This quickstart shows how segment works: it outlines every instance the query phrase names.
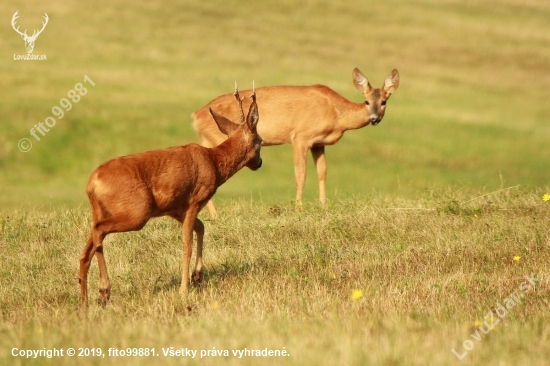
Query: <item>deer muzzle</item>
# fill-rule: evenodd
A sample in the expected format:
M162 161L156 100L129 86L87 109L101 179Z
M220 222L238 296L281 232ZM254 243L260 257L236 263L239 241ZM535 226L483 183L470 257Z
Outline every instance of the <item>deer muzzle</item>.
M256 158L258 159L254 159L250 161L246 165L250 170L255 171L259 169L262 165L262 158L260 157Z
M375 114L371 114L369 117L369 122L374 126L375 126L381 121L381 117L380 116Z

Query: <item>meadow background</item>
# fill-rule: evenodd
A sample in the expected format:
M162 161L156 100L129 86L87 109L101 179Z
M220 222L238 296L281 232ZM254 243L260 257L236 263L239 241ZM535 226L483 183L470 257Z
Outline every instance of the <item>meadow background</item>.
M197 349L287 348L291 357L264 359L223 359L231 364L378 364L382 365L471 364L545 364L549 357L549 203L541 199L550 189L550 3L541 0L435 1L187 1L181 4L164 1L53 1L36 3L7 0L0 5L0 364L150 364L147 358L69 358L26 361L10 356L11 348L112 347L186 347ZM291 149L289 145L262 149L264 165L257 173L244 169L219 189L216 199L221 218L206 222L205 281L185 299L180 299L181 235L177 223L164 219L154 220L142 232L114 235L107 239L105 250L113 286L113 301L106 310L91 306L86 317L79 310L78 257L87 237L90 217L84 186L92 169L112 157L198 141L189 114L220 94L231 92L235 79L243 89L251 86L325 84L356 103L363 100L350 81L353 68L358 67L377 88L394 67L400 71L400 85L390 101L382 124L346 133L337 145L328 147L327 210L317 207L317 180L310 160L302 210L292 204L295 190ZM523 276L534 273L539 280L536 291L528 294L517 307L460 362L449 350L460 350L479 319L520 286ZM29 135L30 127L52 115L51 110L86 75L96 83L39 142ZM18 9L20 30L39 28L46 12L50 23L37 39L34 54L47 54L47 61L13 61L13 54L26 54L22 40L11 28L10 19ZM220 358L186 360L158 357L158 364L220 364ZM90 301L96 295L97 267L93 262L89 283ZM34 146L26 154L17 149L20 138L29 138ZM353 289L364 291L361 300L350 299Z

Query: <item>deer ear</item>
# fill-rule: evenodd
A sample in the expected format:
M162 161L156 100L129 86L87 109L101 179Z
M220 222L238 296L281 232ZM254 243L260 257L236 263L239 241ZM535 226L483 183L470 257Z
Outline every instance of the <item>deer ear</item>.
M215 112L210 108L209 109L210 113L215 121L220 131L229 137L231 135L238 125L232 122L228 119L225 117L220 115Z
M397 69L394 69L389 76L385 79L383 88L387 93L391 94L398 88L399 84L399 74Z
M371 89L370 82L369 84L368 80L357 67L353 71L352 75L353 79L353 82L355 86L360 92L364 93L370 89Z
M249 109L249 110L246 121L251 131L255 131L259 120L259 116L257 104L254 100Z

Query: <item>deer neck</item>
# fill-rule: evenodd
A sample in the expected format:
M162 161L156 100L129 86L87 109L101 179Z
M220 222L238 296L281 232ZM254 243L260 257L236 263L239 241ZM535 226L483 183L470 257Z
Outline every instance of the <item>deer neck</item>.
M244 167L246 163L247 149L243 145L242 141L233 138L229 138L216 147L210 149L210 154L217 169L217 184L218 186L224 183L238 171Z
M339 115L337 127L343 132L349 130L358 129L363 127L369 124L369 119L367 110L364 103L354 103L346 100L346 104L337 109Z

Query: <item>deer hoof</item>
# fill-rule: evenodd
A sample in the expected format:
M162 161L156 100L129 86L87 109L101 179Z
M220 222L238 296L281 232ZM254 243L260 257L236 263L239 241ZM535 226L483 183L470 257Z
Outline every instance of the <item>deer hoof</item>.
M107 303L110 298L110 289L106 288L108 289L99 289L99 293L98 304L103 307L105 307Z
M195 284L199 283L201 281L202 277L202 271L195 271L193 274L192 278L192 282Z

